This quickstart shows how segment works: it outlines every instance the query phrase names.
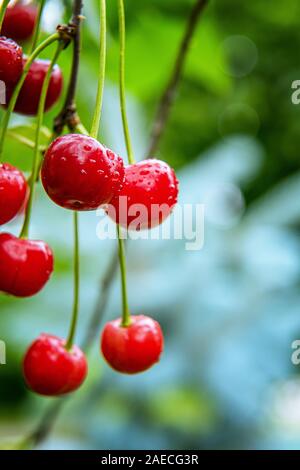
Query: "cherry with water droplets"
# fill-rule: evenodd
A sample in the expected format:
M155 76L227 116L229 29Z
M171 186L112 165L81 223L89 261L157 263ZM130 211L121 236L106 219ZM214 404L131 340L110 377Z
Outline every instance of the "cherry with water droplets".
M27 197L28 187L26 180L22 172L8 163L0 164L0 225L8 223L16 217L24 205Z
M58 396L67 394L76 390L81 386L86 377L88 368L86 358L83 352L74 344L70 350L66 350L66 341L58 337L47 334L42 334L35 340L26 352L23 363L23 373L26 384L30 389L38 394L46 396Z
M53 271L53 254L49 246L44 241L36 241L18 238L11 234L7 233L0 233L0 291L17 297L30 297L36 294L43 289L50 277Z
M118 319L107 323L103 331L101 339L101 348L103 356L111 367L116 371L127 374L136 374L147 370L159 361L163 348L164 343L162 330L158 322L147 316L140 315L131 317L131 325L124 327L122 325L122 320Z
M29 185L27 185L27 189L25 197L22 205L20 209L17 214L18 217L21 217L26 215L26 213L28 206L30 195L30 189Z
M120 193L111 201L111 205L108 209L109 216L117 223L126 228L135 230L148 229L152 228L162 223L171 213L178 200L178 182L174 170L164 162L155 159L151 160L147 160L125 167L125 179L123 187Z
M14 41L5 37L1 36L0 39L0 80L4 82L8 86L12 86L16 84L20 78L23 70L23 55L22 48Z
M21 90L14 108L14 112L29 116L33 116L37 114L43 85L46 75L50 65L50 61L37 59L32 63ZM59 66L55 65L51 74L51 76L45 104L45 111L50 110L58 100L61 95L63 87L63 76ZM7 91L7 102L9 102L14 90L14 86L8 86ZM23 59L23 65L25 65L27 59Z
M12 6L8 6L5 14L3 23L1 31L1 34L17 41L24 41L30 38L33 34L38 13L38 9L36 5L28 4L22 3L24 2L19 2Z
M41 177L44 188L48 195L55 203L64 208L73 210L84 211L96 210L99 206L110 202L113 197L119 192L122 186L124 178L124 167L123 160L110 150L106 148L93 138L84 135L74 134L70 134L58 138L51 144L45 155L41 173Z

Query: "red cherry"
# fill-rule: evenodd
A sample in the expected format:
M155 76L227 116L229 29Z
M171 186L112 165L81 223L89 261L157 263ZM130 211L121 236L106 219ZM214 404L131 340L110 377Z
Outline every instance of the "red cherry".
M28 186L24 176L20 171L11 165L6 163L7 164L0 164L0 225L7 223L13 219L17 215L24 204L26 199L27 190Z
M46 153L41 171L42 182L46 192L55 203L67 209L82 211L96 210L100 205L110 202L112 198L121 188L124 178L124 167L122 159L110 150L101 145L97 140L87 136L76 134L70 134L58 138L52 143Z
M19 297L29 297L38 293L45 285L49 279L53 271L53 254L49 246L42 241L33 241L24 239L20 239L8 233L0 233L0 291Z
M19 95L14 111L24 115L32 116L37 114L42 88L50 62L46 60L35 60L32 64L26 78ZM52 72L46 100L45 111L47 111L59 100L63 87L63 78L61 70L58 65L55 65ZM9 102L13 92L13 87L9 86L7 90L7 101ZM23 64L25 64L27 60L23 59Z
M17 41L22 41L28 39L32 36L37 18L38 10L35 5L28 5L20 3L15 5L7 8L4 19L1 33L6 36L11 38Z
M17 216L19 216L21 217L25 215L28 206L30 194L30 189L28 185L27 184L27 189L23 204L18 212Z
M17 83L22 73L23 69L23 54L22 49L17 43L12 40L5 37L0 37L0 79L8 85L12 85Z
M74 391L79 388L86 378L88 365L84 354L75 344L70 351L65 349L66 341L53 335L41 334L39 338L32 343L25 355L23 363L23 372L26 383L31 390L39 394L47 396L59 396Z
M164 162L152 159L143 161L125 168L125 180L122 191L111 202L112 207L108 208L108 213L112 219L124 227L137 230L143 229L152 228L162 223L171 213L174 206L176 205L178 197L178 181L174 171Z
M109 365L118 372L129 374L133 374L145 371L159 361L163 348L163 334L160 325L148 316L131 316L131 325L127 327L122 327L120 319L107 323L102 334L101 345L102 352Z

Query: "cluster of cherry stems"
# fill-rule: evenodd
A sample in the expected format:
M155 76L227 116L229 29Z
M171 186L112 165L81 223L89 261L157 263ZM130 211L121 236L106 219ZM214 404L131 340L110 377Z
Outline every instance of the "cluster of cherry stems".
M104 0L100 2L101 11L100 64L98 94L92 129L88 136L86 132L68 134L52 139L49 147L42 154L40 143L44 113L58 101L63 89L63 76L56 62L60 53L66 46L66 39L59 31L37 46L44 1L38 6L21 2L10 5L8 1L2 2L0 13L0 80L6 83L7 103L0 133L0 158L2 157L4 141L11 113L15 112L29 116L37 116L37 120L32 173L28 183L21 171L7 163L0 163L0 225L4 225L16 217L25 214L23 226L19 237L6 233L0 233L0 291L9 295L25 298L33 296L42 290L53 272L54 260L51 248L44 241L29 240L29 229L36 181L40 179L49 198L60 207L73 211L75 240L74 261L74 304L69 335L66 340L49 334L42 334L32 344L26 352L23 363L23 373L27 386L36 393L49 396L57 396L74 391L84 382L88 370L85 354L74 343L79 307L79 256L78 211L92 211L109 204L115 208L114 217L117 228L122 285L123 312L122 317L106 324L101 337L101 349L104 357L110 366L117 371L129 374L139 373L148 369L158 361L163 349L163 336L159 323L144 315L131 316L128 305L126 286L126 271L123 241L120 236L120 225L128 229L133 217L130 211L130 205L141 204L147 209L147 218L142 221L137 229L150 229L162 223L170 214L177 201L178 193L178 184L174 171L164 162L153 159L135 163L133 156L126 113L124 75L125 65L125 18L123 1L119 0L120 40L120 100L129 164L125 165L123 159L97 141L101 114L105 71L106 37L106 6ZM52 43L58 44L52 61L39 60L38 54ZM32 53L26 58L19 43L32 38ZM168 209L155 217L151 209L153 204L164 205ZM125 214L119 202L121 196L126 197L129 204Z

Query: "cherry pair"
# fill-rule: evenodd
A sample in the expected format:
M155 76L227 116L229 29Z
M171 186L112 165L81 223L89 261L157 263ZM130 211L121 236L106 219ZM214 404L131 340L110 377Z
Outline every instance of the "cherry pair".
M65 340L51 335L42 334L39 338L35 340L26 352L23 363L23 372L26 383L31 390L39 394L47 396L60 396L74 391L80 387L86 378L88 366L84 353L75 345L67 351ZM158 361L163 349L163 335L159 324L150 318L143 316L132 316L131 325L125 328L121 327L121 319L108 323L103 332L101 344L102 353L108 362L116 371L129 374L133 374L147 370Z
M15 87L21 76L26 61L22 49L15 41L28 39L33 33L37 15L37 7L33 5L28 5L22 2L20 2L7 8L1 32L0 43L0 80L6 84L6 102L9 103ZM26 115L31 116L37 114L43 83L50 65L50 61L37 59L31 65L19 95L14 111ZM63 84L63 78L60 68L56 65L52 72L46 100L45 111L49 110L57 101L61 95Z
M14 111L25 115L31 116L37 114L42 88L46 75L50 65L50 61L37 59L31 64L30 68L20 92L15 106ZM6 100L8 105L14 90L14 89L20 78L27 58L23 58L22 48L11 39L4 37L0 37L0 78L6 85ZM63 84L63 77L60 68L56 65L53 69L51 76L49 87L46 100L45 111L49 110L57 101L61 95Z
M16 104L13 111L27 116L33 116L37 115L43 84L51 62L47 60L36 59L31 65L19 94ZM55 65L52 71L49 86L47 93L45 107L45 111L50 110L53 105L58 101L61 95L63 87L63 78L61 70L59 66ZM15 83L7 83L7 107L14 91ZM23 58L22 63L22 70L26 62L26 58ZM0 65L1 63L1 48L0 50Z
M178 193L178 182L174 172L166 163L156 160L148 160L124 167L122 159L102 145L96 140L84 135L72 134L57 138L47 150L42 169L42 182L46 192L55 203L67 209L86 211L96 209L103 204L109 204L108 213L118 224L130 228L137 216L138 208L146 208L139 220L138 229L151 228L163 222L170 214L177 201ZM151 209L156 206L162 209L156 212ZM127 200L123 208L123 199Z

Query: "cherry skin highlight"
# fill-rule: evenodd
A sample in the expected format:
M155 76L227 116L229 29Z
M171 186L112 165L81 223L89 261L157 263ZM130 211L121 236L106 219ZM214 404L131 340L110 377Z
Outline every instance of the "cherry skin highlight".
M17 41L24 41L30 38L33 34L38 12L37 6L33 5L28 5L20 3L15 5L7 8L4 19L2 27L1 34L11 38Z
M53 254L49 246L44 241L33 241L24 239L20 239L8 233L0 233L0 291L18 297L30 297L40 292L49 279L53 271Z
M0 226L9 222L18 214L25 203L28 189L27 183L23 173L11 165L6 163L7 164L0 164Z
M46 396L60 396L74 391L80 387L86 378L88 368L86 359L84 353L75 345L69 350L65 349L66 341L58 337L46 334L42 334L31 345L25 355L23 363L23 373L26 384L30 389L38 394Z
M109 216L117 223L126 228L133 230L150 229L162 223L171 213L178 200L178 182L174 170L169 167L165 162L153 159L154 160L147 160L125 167L125 181L120 194L111 201L111 205L107 211Z
M44 188L48 195L55 203L64 208L73 210L84 211L94 210L104 204L109 203L113 196L119 192L122 186L124 178L124 165L122 159L110 150L101 145L98 141L88 136L76 134L70 134L58 138L51 144L45 155L41 173L41 177Z
M47 60L39 60L34 61L31 65L17 100L14 111L21 114L29 116L33 116L37 114L41 94L44 81L51 62ZM53 69L47 94L45 107L45 111L47 111L57 102L61 95L63 86L63 78L61 70L59 66L55 65ZM9 101L13 93L14 87L8 85L7 94L7 101ZM23 64L24 66L27 60L23 59Z
M23 69L23 54L22 49L17 43L12 40L2 36L0 39L0 80L4 82L7 86L11 86L17 83L21 76Z
M159 361L163 348L163 334L160 325L155 321L149 317L141 315L131 317L132 324L126 328L121 325L122 320L118 319L107 323L102 334L101 343L101 349L104 357L110 366L116 371L127 374L136 374L147 370Z

